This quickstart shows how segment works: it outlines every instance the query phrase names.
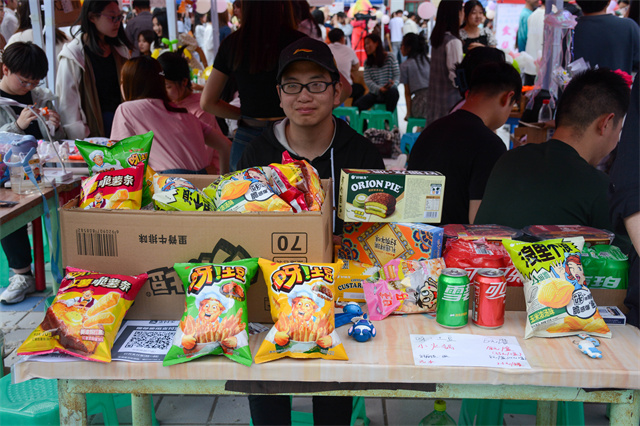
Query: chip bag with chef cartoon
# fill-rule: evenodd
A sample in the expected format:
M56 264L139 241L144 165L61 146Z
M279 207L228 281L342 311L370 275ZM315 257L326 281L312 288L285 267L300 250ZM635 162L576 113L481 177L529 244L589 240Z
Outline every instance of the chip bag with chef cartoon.
M81 184L80 209L92 209L96 208L105 209L140 209L144 177L144 165L140 164L132 168L120 169L98 173L91 177L87 178Z
M274 327L268 332L255 357L255 363L261 363L285 357L300 358L319 358L341 360L349 359L334 326L335 276L342 266L342 262L322 264L290 263L276 263L263 259L258 260L267 286L272 317L275 323Z
M183 282L186 298L186 308L171 346L162 364L168 366L189 361L207 355L224 355L230 359L247 366L252 364L247 327L247 306L246 295L251 281L258 269L258 258L253 258L219 264L201 263L176 263L174 268Z
M126 313L132 304L138 292L147 279L147 274L131 276L112 274L103 274L69 267L58 292L51 305L47 310L43 321L28 337L18 349L18 355L34 355L58 352L75 356L91 361L110 362L113 343Z
M142 163L146 169L153 139L153 132L149 132L141 135L136 135L104 145L82 140L76 140L75 144L79 152L88 165L90 176L102 172L134 167ZM148 179L143 187L142 202L142 207L152 203L151 181ZM146 178L152 176L146 174L143 169L143 174Z
M587 286L581 261L581 253L584 243L584 237L561 238L531 243L503 239L503 244L522 278L527 312L527 318L524 338L536 337L556 337L574 335L584 332L598 336L610 338L611 332L598 311L597 306Z
M153 177L153 183L154 193L153 197L154 205L157 210L174 211L214 211L215 207L212 200L187 180L179 177L168 176L155 174Z

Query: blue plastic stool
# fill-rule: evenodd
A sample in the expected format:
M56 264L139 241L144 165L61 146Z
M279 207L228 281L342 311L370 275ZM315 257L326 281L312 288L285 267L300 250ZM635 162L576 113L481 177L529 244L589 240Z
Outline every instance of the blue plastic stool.
M465 425L472 426L475 424L480 425L503 425L504 414L516 414L537 415L537 401L499 400L491 400L463 399L458 424L461 426ZM557 419L557 425L584 425L584 408L582 402L568 402L562 401L558 402Z
M406 132L409 133L413 133L415 127L421 128L425 128L426 126L426 120L425 118L413 117L409 117L408 119Z
M0 425L60 425L58 394L58 385L56 379L34 379L16 384L11 384L11 373L0 379ZM114 394L87 394L87 413L90 415L102 413L105 425L119 425L116 407L124 407L132 405L130 395L118 395L114 398ZM156 410L152 409L152 420L154 425L159 425L154 415Z
M353 401L352 416L350 425L353 426L360 418L365 426L369 426L370 422L366 415L365 397L353 397ZM291 426L314 426L313 413L294 411L292 409L291 416ZM249 425L253 426L253 422L251 420Z
M420 133L406 133L401 137L400 144L400 149L402 153L409 155L415 143L420 135Z
M359 116L359 111L357 107L352 107L340 106L333 109L333 116L344 119L348 117L348 122L351 128L359 133L363 132L362 131L362 127Z

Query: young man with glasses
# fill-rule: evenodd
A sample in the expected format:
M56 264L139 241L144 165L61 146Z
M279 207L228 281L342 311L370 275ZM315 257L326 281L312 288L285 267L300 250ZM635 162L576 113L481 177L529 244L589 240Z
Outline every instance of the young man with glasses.
M332 109L340 104L340 96L343 89L336 63L329 47L324 43L305 36L287 46L280 55L277 79L277 89L280 100L280 105L285 112L286 118L271 125L247 146L238 165L239 169L281 162L283 152L287 150L294 159L305 159L316 168L321 178L332 178L334 183L334 206L338 196L338 182L342 168L384 169L384 163L381 155L372 143L352 129L345 121L333 117ZM335 220L334 234L342 234L342 221Z
M59 140L66 138L60 123L60 118L52 104L54 97L48 89L36 85L47 75L48 65L46 54L41 48L30 42L17 42L8 46L4 52L2 69L3 77L0 83L0 97L11 99L26 105L33 105L37 108L47 107L48 111L44 116L53 138ZM35 280L31 270L31 249L26 225L0 240L13 274L9 279L9 286L0 296L0 303L11 304L21 302L26 295L35 291ZM47 130L44 124L37 120L36 116L30 109L17 106L1 106L0 111L0 131L31 135L38 139L45 139Z

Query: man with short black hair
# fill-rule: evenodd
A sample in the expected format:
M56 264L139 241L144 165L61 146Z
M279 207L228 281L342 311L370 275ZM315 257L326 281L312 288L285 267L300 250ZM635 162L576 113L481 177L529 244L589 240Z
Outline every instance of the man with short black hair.
M487 183L484 197L476 218L476 223L504 225L519 229L529 225L582 225L602 229L612 230L607 197L609 177L595 168L599 161L616 147L630 99L629 87L620 75L603 68L587 71L574 77L565 89L557 104L555 133L552 139L542 144L530 144L514 149L503 156L496 164ZM625 251L628 247L628 240L616 239L616 244Z
M483 198L486 183L494 164L506 151L505 143L494 133L498 128L502 127L508 118L514 103L519 101L522 89L520 74L508 63L487 63L477 67L469 80L469 88L464 105L458 110L432 123L422 132L411 151L408 166L409 170L437 171L446 176L441 224L458 224L473 223L479 205Z
M337 27L328 32L328 37L330 42L329 47L334 57L339 71L345 78L351 86L352 90L351 96L354 102L363 95L365 90L363 86L357 83L354 83L352 75L359 70L360 64L358 59L353 49L346 45L345 35L343 31Z
M393 15L389 22L389 41L391 48L392 55L396 58L399 65L402 61L402 56L400 52L400 47L402 42L403 34L402 30L404 25L403 14L403 10L397 10Z
M573 45L573 60L584 58L593 67L598 66L614 70L619 69L630 74L638 70L640 54L640 28L632 19L617 17L606 12L610 0L577 0L578 4L582 9L584 15L578 19L574 32Z
M133 44L132 57L136 57L140 54L138 46L138 35L144 30L153 30L152 15L150 11L150 0L132 0L132 8L135 10L136 16L127 22L125 30L126 34L132 43Z

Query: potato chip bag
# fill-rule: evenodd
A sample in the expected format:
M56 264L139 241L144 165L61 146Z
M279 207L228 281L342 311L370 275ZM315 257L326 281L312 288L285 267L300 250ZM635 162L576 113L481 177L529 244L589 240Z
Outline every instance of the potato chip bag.
M255 363L261 363L281 358L286 356L294 358L318 358L344 360L349 359L334 326L335 275L342 267L341 262L321 264L291 263L277 263L259 258L259 264L265 281L267 285L272 317L275 324L266 336L255 357Z
M97 144L93 142L80 140L76 140L75 144L79 152L88 165L90 176L98 173L132 167L136 167L138 164L143 163L145 168L148 164L148 159L153 139L153 131L142 135L137 135L117 141L110 141L106 144ZM152 202L151 182L149 179L143 189L142 200L142 206L145 206Z
M28 337L18 349L18 355L34 355L58 352L75 356L91 361L110 362L112 346L126 312L132 304L138 292L147 279L147 274L131 276L112 274L103 274L69 267L58 292L51 305L47 310L43 321Z
M381 270L381 275L389 284L391 288L401 293L400 305L391 313L399 315L413 313L436 312L437 290L437 282L442 270L446 267L443 257L435 259L423 260L419 261L413 260L394 259L388 262Z
M219 264L201 263L178 263L173 266L183 283L186 296L186 307L171 347L164 359L163 365L168 366L193 360L206 355L224 355L230 359L247 366L252 364L247 327L247 306L246 295L251 281L258 269L258 259L254 258Z
M302 173L304 178L304 184L300 182L298 178L293 178L297 186L305 195L306 204L310 211L320 211L325 197L325 193L322 187L321 181L316 169L305 160L293 160L288 152L284 150L282 157L283 167L293 163L298 166Z
M269 172L265 174L268 176L270 186L275 192L279 196L293 208L294 212L309 211L305 198L305 194L297 186L298 181L305 186L304 177L299 167L293 163L288 165L274 163L267 168Z
M85 209L99 208L102 209L140 209L143 185L144 164L142 163L135 167L102 172L86 179L81 183L80 208Z
M584 237L561 238L532 243L504 239L503 244L522 278L527 311L527 320L524 338L536 337L558 337L578 334L583 331L599 336L610 338L611 333L598 311L597 306L587 286L581 261L581 251L584 245Z
M223 211L254 212L269 211L293 211L290 205L276 195L270 186L267 177L260 166L239 171L222 176L203 190L206 195L213 200L217 211Z
M175 211L214 211L215 208L212 200L187 180L179 177L168 176L155 174L153 177L153 186L154 192L153 196L154 206L156 210Z

